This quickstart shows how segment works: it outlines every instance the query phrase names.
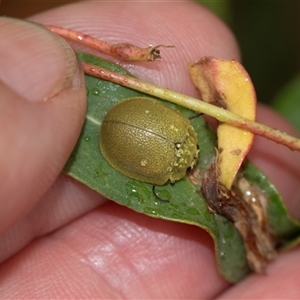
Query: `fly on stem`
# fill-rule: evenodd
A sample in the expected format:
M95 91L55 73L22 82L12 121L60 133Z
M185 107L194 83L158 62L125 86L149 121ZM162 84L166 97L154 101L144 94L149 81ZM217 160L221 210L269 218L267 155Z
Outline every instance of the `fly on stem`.
M120 59L124 61L138 62L147 61L158 61L162 59L160 52L159 47L172 48L175 46L167 45L163 45L151 46L151 45L146 48L141 48L135 45L128 43L121 43L119 44L113 44L111 47L111 51L110 55L111 55Z
M161 47L170 48L175 47L171 45L165 45L149 46L145 48L140 47L129 43L120 43L114 44L98 39L86 34L76 31L57 26L47 25L46 27L53 32L65 38L84 45L90 48L94 49L98 51L117 58L124 61L134 62L151 61L157 61L162 59L159 48Z

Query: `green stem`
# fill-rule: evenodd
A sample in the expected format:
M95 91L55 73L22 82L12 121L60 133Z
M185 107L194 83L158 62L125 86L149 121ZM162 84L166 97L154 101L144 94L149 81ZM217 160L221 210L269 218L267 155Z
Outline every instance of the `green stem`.
M267 126L241 117L227 110L208 103L168 89L143 81L139 79L124 75L96 66L85 63L82 63L83 68L85 73L93 76L119 84L150 95L172 102L190 109L197 112L200 112L215 118L221 122L227 123L239 128L246 130L288 147L293 150L300 151L300 140L276 129Z

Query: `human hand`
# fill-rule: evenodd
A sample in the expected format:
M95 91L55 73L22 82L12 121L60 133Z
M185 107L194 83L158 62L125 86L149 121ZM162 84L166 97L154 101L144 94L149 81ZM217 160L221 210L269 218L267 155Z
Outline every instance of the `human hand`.
M0 58L1 130L0 147L1 151L0 230L2 236L0 243L0 298L150 298L199 298L203 299L222 298L295 298L300 295L300 290L297 286L298 279L300 254L297 249L280 255L267 269L268 276L250 275L238 285L231 286L217 273L212 240L205 231L197 227L150 218L110 202L67 176L59 174L76 142L84 119L86 101L83 75L68 47L59 38L37 26L19 21L2 18L0 22ZM161 43L176 45L175 49L165 51L163 61L156 63L123 64L133 73L143 79L197 97L197 90L193 87L187 71L187 63L207 55L230 59L239 57L237 46L231 34L218 19L193 2L102 2L95 1L78 3L46 12L30 19L36 22L67 27L113 42L128 42L142 46ZM300 154L258 137L249 156L269 177L282 194L290 210L299 218L299 186ZM296 134L288 124L277 115L265 107L259 107L258 121L278 128L291 134ZM69 72L64 62L69 61Z

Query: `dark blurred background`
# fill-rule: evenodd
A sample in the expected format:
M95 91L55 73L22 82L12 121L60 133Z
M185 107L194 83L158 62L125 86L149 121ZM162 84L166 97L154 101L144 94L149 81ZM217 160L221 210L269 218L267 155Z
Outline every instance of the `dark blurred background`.
M283 89L299 76L300 62L300 1L268 1L218 0L204 1L206 0L197 0L220 16L225 21L235 34L240 45L243 59L243 63L250 75L254 83L259 101L272 105L278 101L284 103L274 104L281 110L282 105L286 108L286 99L276 99ZM45 1L19 0L3 0L0 9L0 15L12 16L22 18L43 10L75 1L69 0L53 0ZM296 81L297 97L294 96L293 105L299 107L296 115L294 107L288 109L295 115L293 118L300 121L299 113L300 115L300 77L299 79L299 88L297 89L298 81ZM286 97L282 95L278 98ZM295 86L293 92L295 94Z

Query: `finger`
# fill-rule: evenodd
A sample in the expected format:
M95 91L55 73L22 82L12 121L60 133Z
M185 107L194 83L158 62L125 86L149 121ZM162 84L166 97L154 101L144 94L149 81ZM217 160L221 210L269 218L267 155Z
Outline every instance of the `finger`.
M27 22L1 17L0 22L0 92L1 96L0 125L1 130L0 145L1 160L0 177L2 184L0 192L0 215L1 223L0 233L3 233L30 211L30 210L55 180L69 156L79 134L84 119L85 109L85 87L82 72L78 66L75 55L72 50L63 40L41 27Z
M118 298L135 299L208 299L223 289L226 283L220 279L216 271L216 265L212 249L212 241L208 234L197 227L155 219L139 214L115 204L109 203L48 236L37 240L24 249L22 253L18 254L3 264L0 274L0 279L2 284L1 295L6 298L13 294L15 298L23 297L27 299L58 298L70 299L87 297L91 298L114 299ZM28 272L27 265L35 266L29 278L25 276ZM33 281L36 289L30 288ZM14 282L18 282L17 289Z
M32 18L45 24L53 24L72 28L111 41L128 41L139 45L165 43L178 44L176 51L168 51L163 62L151 64L135 64L129 65L131 70L137 75L179 91L196 95L196 91L187 76L186 69L187 62L201 57L208 54L227 58L238 57L238 52L234 39L230 33L218 19L199 6L192 2L172 3L142 2L138 3L124 2L124 6L114 2L82 2L54 10ZM197 282L203 283L193 290L188 286L182 285L176 290L183 294L205 297L210 297L221 291L227 284L218 274L213 257L212 243L207 243L207 235L203 230L190 226L154 220L148 225L153 233L151 242L159 248L161 244L165 245L161 251L161 257L168 256L176 249L176 254L172 263L176 260L182 263L182 270L184 274L198 274ZM128 214L127 210L119 206L113 206L114 210L120 210L120 218L114 218L108 214L106 221L113 221L114 227L109 224L105 228L91 221L89 228L90 234L97 234L99 230L103 235L103 239L112 235L111 246L115 247L117 255L115 268L119 268L117 262L121 257L126 245L130 247L131 239L125 238L123 245L119 244L120 235L126 237L131 234L131 226L126 226L125 230L121 230L126 222L121 214ZM136 241L124 266L124 273L132 274L131 265L136 255L144 256L147 250L149 231L147 227L148 218L134 213L129 214L130 224L136 223L135 229L138 233ZM153 280L151 288L158 296L165 284L169 287L178 285L179 272L172 278L167 271L170 264L168 260L161 260L159 264L155 263L156 256L151 256L147 276ZM53 266L60 265L59 270L69 278L71 286L78 278L88 292L90 279L86 277L68 276L68 266L73 263L77 265L79 259L84 259L86 251L99 251L99 257L104 253L91 241L85 240L77 250L83 249L81 258L77 256L69 256L67 261L60 259L59 251L53 253L55 258ZM184 233L188 227L191 231L193 236L197 235L199 240L190 250L190 245L185 246ZM183 234L177 239L171 239L175 233L173 229L162 235L157 233L164 232L165 224L177 230L182 230ZM54 288L57 295L66 295L69 291L74 298L74 290ZM78 232L78 237L83 237L86 231L83 227L65 227ZM139 281L134 286L146 295L148 291L147 285L139 286ZM195 260L188 261L189 250L194 254L198 251L204 255L193 256ZM164 284L153 279L158 271L164 279ZM44 257L44 251L41 251L39 256L35 256L37 265ZM83 275L90 268L89 264L84 264L81 270ZM147 274L140 268L136 274L142 278ZM35 279L40 283L40 273L36 272ZM101 265L97 265L95 270L101 273ZM55 277L55 271L52 266L50 275ZM178 19L182 20L186 27L178 23ZM72 235L68 243L72 243L72 239L77 236ZM139 219L146 220L146 223L137 222ZM136 22L131 22L134 14ZM208 251L200 252L203 247ZM108 262L109 255L104 260ZM186 278L191 281L191 276ZM169 238L173 241L168 243ZM214 285L209 284L213 281Z
M264 276L253 274L237 285L231 288L221 295L218 299L299 299L300 295L299 285L300 257L299 246L298 249L281 254L268 268L266 276Z
M106 202L106 199L97 193L66 175L61 174L46 193L29 213L12 227L11 227L9 231L0 238L0 263L8 259L22 249L32 241L37 238L46 235L79 217L88 211L92 210L100 204Z
M192 95L199 96L187 73L187 62L197 60L206 55L229 59L239 58L239 54L234 37L219 19L204 9L200 9L198 4L191 1L185 1L169 3L165 2L147 1L132 3L125 1L118 5L114 2L108 2L87 1L73 5L69 5L31 18L32 20L46 24L52 24L76 30L113 43L128 42L145 48L150 44L154 45L163 44L174 45L175 48L167 49L161 48L163 60L158 62L146 63L120 63L131 72L141 78L162 86ZM178 16L180 16L183 23L178 23ZM83 49L76 44L72 44L78 49Z
M280 145L261 137L256 136L254 143L249 154L249 159L261 169L266 174L282 196L292 216L300 220L300 199L298 191L299 191L300 168L300 157L299 152L292 151L287 147ZM268 126L276 128L293 136L297 136L296 130L285 120L275 112L264 106L260 105L258 112L258 122L268 125Z

